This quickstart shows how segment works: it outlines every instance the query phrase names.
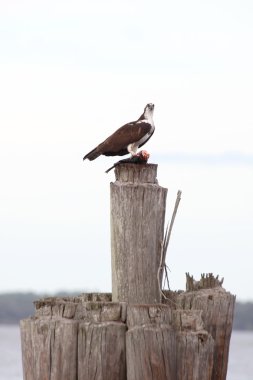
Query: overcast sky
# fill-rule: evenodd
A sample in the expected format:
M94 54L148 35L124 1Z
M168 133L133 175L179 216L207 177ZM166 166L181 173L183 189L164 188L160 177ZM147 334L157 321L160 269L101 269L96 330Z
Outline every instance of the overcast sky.
M149 0L107 1L9 0L0 2L0 172L1 176L0 197L0 291L43 291L96 289L102 291L111 291L109 209L109 183L115 179L112 171L108 176L104 172L116 159L101 157L95 161L83 163L82 157L116 129L127 122L137 119L148 101L155 103L155 134L145 147L151 154L150 162L159 163L158 180L161 185L168 188L167 220L170 218L178 188L183 192L168 253L167 263L171 269L170 282L172 289L184 288L186 271L198 278L202 272L212 272L225 278L224 287L242 300L253 299L252 260L253 236L253 6L252 0L175 1Z

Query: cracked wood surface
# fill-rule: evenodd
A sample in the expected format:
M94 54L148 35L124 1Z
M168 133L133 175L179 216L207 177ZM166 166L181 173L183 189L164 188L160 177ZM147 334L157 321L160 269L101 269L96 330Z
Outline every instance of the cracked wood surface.
M120 165L115 168L116 182L111 184L112 289L112 294L87 293L76 297L48 297L35 302L35 315L21 322L22 357L24 380L225 380L227 368L229 344L231 333L235 297L221 288L222 282L211 274L202 275L200 282L188 275L187 292L165 292L171 300L164 300L161 304L157 275L160 259L161 244L163 239L165 207L167 190L159 186L156 179L157 165Z
M202 317L205 330L210 333L214 340L214 348L213 363L212 380L225 380L226 378L228 361L230 340L232 331L233 317L235 301L235 296L230 293L225 291L225 289L220 286L213 287L207 290L205 284L203 289L199 289L199 285L197 291L184 292L179 295L177 299L178 303L178 308L194 310L202 310Z
M164 232L164 223L166 204L167 189L159 186L156 179L156 172L157 166L152 164L142 165L128 165L118 165L115 170L117 180L111 184L111 243L112 265L112 300L117 302L124 301L131 303L159 303L161 298L157 278L157 274L160 262L161 249Z
M174 298L177 302L172 309L170 304L133 304L109 302L110 295L90 296L47 298L35 302L36 309L35 316L21 321L21 328L24 380L107 380L111 379L126 380L224 380L226 375L234 296L220 287L208 289L201 289L191 292L181 292ZM86 301L95 298L102 301Z

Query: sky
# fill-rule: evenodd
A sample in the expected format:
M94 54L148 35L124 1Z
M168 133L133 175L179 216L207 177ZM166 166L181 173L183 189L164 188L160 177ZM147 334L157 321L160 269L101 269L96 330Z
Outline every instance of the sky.
M80 291L90 290L111 291L109 183L114 181L114 172L104 173L117 159L103 156L92 162L82 161L82 157L122 125L139 117L148 102L155 103L155 133L145 147L151 154L150 162L158 164L158 179L161 186L168 188L166 221L170 219L178 189L182 190L182 198L177 215L168 251L167 264L170 268L170 285L172 289L184 289L186 271L198 279L201 273L211 272L224 278L224 287L242 301L253 300L252 266L253 228L253 51L253 3L249 0L177 1L149 0L107 1L62 1L1 0L0 5L0 241L0 292L19 291L54 292L59 290Z

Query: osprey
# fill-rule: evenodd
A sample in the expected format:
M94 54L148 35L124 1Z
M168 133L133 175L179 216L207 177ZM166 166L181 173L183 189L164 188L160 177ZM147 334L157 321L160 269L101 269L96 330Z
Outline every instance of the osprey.
M83 160L87 159L91 160L95 159L101 155L110 156L121 156L125 155L129 153L133 156L135 156L138 148L144 145L150 138L154 132L155 128L153 120L154 104L150 103L146 105L143 113L138 120L126 124L121 127L117 130L104 141L91 151L83 157Z

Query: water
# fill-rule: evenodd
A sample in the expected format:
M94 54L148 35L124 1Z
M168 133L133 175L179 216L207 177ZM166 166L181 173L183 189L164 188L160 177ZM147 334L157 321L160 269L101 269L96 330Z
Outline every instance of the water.
M21 353L19 326L10 326L0 325L0 380L23 380L22 374ZM253 380L253 332L244 332L234 331L232 335L230 349L229 366L227 380Z
M20 333L19 326L12 325L10 326L0 325L0 380L22 380L23 378L22 373L21 354Z
M230 347L229 362L227 380L253 380L253 332L244 331L246 332L238 331L234 331L232 334Z

